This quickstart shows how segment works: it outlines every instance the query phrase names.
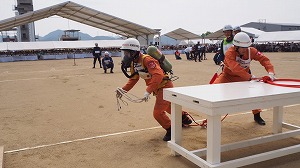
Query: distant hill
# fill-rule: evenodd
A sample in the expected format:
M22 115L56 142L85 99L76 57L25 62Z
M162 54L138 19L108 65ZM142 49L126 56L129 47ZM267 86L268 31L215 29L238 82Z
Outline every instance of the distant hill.
M51 32L43 37L39 37L39 41L59 41L59 39L63 34L64 36L64 31L62 30L56 30L52 32ZM79 39L82 40L117 40L121 38L118 38L110 36L99 36L93 37L86 33L78 32ZM77 36L77 33L76 34Z
M78 33L80 40L119 40L122 38L115 36L117 37L111 36L97 36L93 37L86 33L78 32ZM42 37L43 36L39 36L39 41L59 41L59 39L64 33L64 31L59 29L54 31L53 31ZM163 35L162 37L161 35L161 44L164 45L175 45L179 43L181 41L176 41L176 40L169 37ZM2 40L2 38L0 34L0 43Z
M78 34L80 38L80 40L118 40L122 38L110 36L99 36L93 37L88 34L80 32ZM54 30L56 31L51 32L43 37L40 37L40 41L58 41L62 34L63 36L64 32L63 30ZM163 35L162 37L161 35L161 44L164 45L175 45L179 43L181 41L176 41L176 40L169 37Z
M39 41L59 41L59 39L64 33L64 31L62 30L56 30L52 32L51 32L48 34L42 37L42 36L39 37Z

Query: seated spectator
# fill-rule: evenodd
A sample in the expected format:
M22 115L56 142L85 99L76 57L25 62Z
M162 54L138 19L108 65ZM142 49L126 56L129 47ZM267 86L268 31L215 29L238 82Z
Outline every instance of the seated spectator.
M175 52L175 56L176 60L181 60L183 58L180 57L180 53L177 49Z
M102 59L102 63L104 71L104 73L107 73L107 69L111 68L110 69L110 73L113 73L114 64L112 59L107 51L104 53L104 58Z

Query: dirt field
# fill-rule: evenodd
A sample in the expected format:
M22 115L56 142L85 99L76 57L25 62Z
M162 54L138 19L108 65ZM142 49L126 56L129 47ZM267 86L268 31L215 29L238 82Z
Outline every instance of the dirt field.
M113 168L117 167L128 168L196 168L197 166L184 158L172 156L166 142L162 141L165 132L153 118L152 113L155 98L151 97L150 101L146 103L136 103L128 102L128 107L122 104L122 109L118 112L116 102L115 89L124 85L128 79L120 71L120 58L114 57L115 69L113 74L104 74L98 63L96 69L92 69L92 59L77 59L75 67L73 59L0 63L0 146L4 146L4 168ZM229 116L222 122L222 144L234 142L240 140L271 134L272 116L272 109L265 109L262 116L267 122L267 126L260 126L254 123L252 114L248 112L237 115ZM187 61L182 54L183 60L175 60L173 55L166 56L173 65L174 73L180 78L174 82L174 86L186 86L207 84L217 69L212 60L213 54L207 54L208 60L201 63L192 61ZM300 69L300 53L265 53L271 60L275 68L277 78L292 78L299 79ZM280 141L223 153L222 160L227 160L285 146L300 144L300 136ZM191 127L183 130L184 137L183 144L186 148L191 150L206 147L206 130L200 127ZM247 168L263 168L267 167L286 168L300 168L300 153L291 155L247 166ZM300 126L300 105L284 107L284 121ZM251 67L252 73L259 78L267 74L258 62L253 61ZM130 93L142 98L145 88L145 82L141 80ZM188 109L183 109L190 112L196 121L203 119L207 116L202 116Z

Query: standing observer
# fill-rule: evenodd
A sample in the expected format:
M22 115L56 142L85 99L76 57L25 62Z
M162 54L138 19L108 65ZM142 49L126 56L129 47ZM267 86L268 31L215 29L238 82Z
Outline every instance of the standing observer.
M263 54L253 47L249 47L251 44L251 40L249 36L244 32L240 32L235 35L233 41L233 46L228 49L225 55L224 66L223 72L219 76L214 82L214 84L221 83L237 82L244 81L250 81L256 77L253 75L249 74L250 64L252 60L259 61L260 63L265 69L268 73L269 77L274 81L274 68L269 59ZM265 121L260 116L261 109L256 109L251 111L254 115L254 120L260 125L265 125Z
M141 78L145 80L146 86L145 92L143 96L143 100L148 101L151 93L155 94L156 99L153 112L153 115L157 122L167 131L163 139L165 142L171 140L171 121L166 114L166 112L170 114L171 112L171 103L163 99L163 88L172 88L173 84L168 75L164 72L159 63L156 59L148 55L144 55L144 54L140 52L140 44L138 40L133 38L129 38L123 43L121 48L122 54L122 59L121 68L125 76L129 78L128 82L122 87L123 90L128 91L132 89L138 81ZM191 119L187 115L184 111L182 117L182 124L188 125L192 123ZM131 74L127 74L126 68L130 68ZM117 97L121 97L122 95L117 89Z
M233 44L232 45L233 41L233 27L230 25L225 25L223 28L223 32L225 36L226 37L222 40L221 45L221 49L220 56L218 62L224 61L224 59L226 52Z
M241 32L241 27L239 26L235 26L233 29L233 35L236 35L237 33Z
M101 61L101 50L99 46L98 48L98 43L95 43L95 47L93 48L93 52L92 52L94 59L93 64L93 68L95 68L95 65L98 58L99 65L100 63L100 68L102 68Z

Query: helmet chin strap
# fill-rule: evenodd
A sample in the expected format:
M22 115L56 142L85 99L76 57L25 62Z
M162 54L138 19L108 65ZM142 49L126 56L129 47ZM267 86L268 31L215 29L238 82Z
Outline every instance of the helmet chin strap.
M127 68L125 66L121 65L121 69L123 73L127 78L131 78L135 75L139 73L137 72L132 73L134 74L129 75L127 72Z
M138 51L134 51L133 55L132 53L133 59L133 61L135 61L139 58L140 52Z
M239 46L235 46L236 48L235 49L238 54L239 54L240 58L242 58L244 56L240 54L239 49L240 47Z

